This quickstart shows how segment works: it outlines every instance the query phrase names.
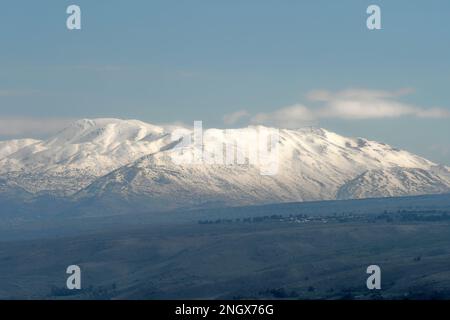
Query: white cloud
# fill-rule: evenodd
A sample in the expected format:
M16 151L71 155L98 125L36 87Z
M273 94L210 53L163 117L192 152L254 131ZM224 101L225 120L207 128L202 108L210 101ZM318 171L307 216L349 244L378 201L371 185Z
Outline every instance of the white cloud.
M29 138L46 136L57 132L68 126L74 119L56 118L38 118L16 117L8 117L0 116L0 136L9 137L31 137Z
M298 104L280 109L275 111L271 113L261 113L257 114L251 118L251 123L256 124L261 124L279 127L289 128L293 128L305 125L312 121L316 119L314 112L302 105Z
M280 109L270 113L260 113L251 118L251 122L282 127L297 127L309 122L326 118L344 119L348 120L371 119L396 118L407 116L421 118L445 118L450 117L450 110L439 108L425 108L398 101L398 98L412 93L411 89L407 88L396 91L390 91L359 89L352 89L336 92L321 90L311 92L306 96L310 101L315 103L315 107L307 107L303 105L296 105Z
M323 103L316 113L317 118L324 118L359 119L394 118L405 116L410 116L428 118L437 118L450 116L450 112L444 109L434 108L428 109L397 101L396 98L410 94L412 89L403 89L396 91L387 91L360 89L351 89L334 93L326 91L316 91L308 94L309 100Z
M338 100L367 100L397 98L403 96L408 95L414 92L414 90L410 88L402 88L402 89L395 91L376 90L364 89L350 89L339 91L334 93L326 90L319 90L313 91L307 94L307 98L312 101L319 101L328 102Z
M227 125L232 125L249 116L249 113L245 110L241 110L225 115L223 118L224 123Z

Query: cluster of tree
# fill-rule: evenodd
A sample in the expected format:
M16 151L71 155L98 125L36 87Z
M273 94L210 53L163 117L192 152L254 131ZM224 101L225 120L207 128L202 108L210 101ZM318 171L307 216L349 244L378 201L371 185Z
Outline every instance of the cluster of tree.
M414 211L410 210L399 210L396 212L389 212L385 211L383 214L370 217L369 221L372 222L380 221L393 222L405 222L422 221L427 222L442 221L446 221L450 220L450 212L445 211L433 210Z
M402 209L394 212L390 212L386 210L381 214L376 215L372 214L360 214L349 212L334 213L327 215L321 215L311 216L303 213L285 215L277 214L253 217L230 219L202 220L197 221L200 224L209 224L252 223L271 222L275 221L280 222L297 222L301 223L312 222L330 222L345 223L355 221L359 221L371 223L382 222L386 222L390 223L395 222L422 221L426 221L430 222L435 221L443 221L450 220L450 211L436 210Z
M271 215L269 216L254 217L242 218L243 219L238 218L233 220L234 219L226 219L206 220L199 220L198 223L201 224L211 224L232 223L257 223L267 221L279 220L283 219L283 215Z

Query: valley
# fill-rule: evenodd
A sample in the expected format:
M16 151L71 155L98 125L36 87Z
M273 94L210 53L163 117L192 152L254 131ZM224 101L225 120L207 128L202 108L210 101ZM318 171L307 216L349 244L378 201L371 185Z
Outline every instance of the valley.
M214 209L186 212L174 212L163 221L149 214L111 217L106 219L84 218L77 221L72 218L16 224L14 228L3 226L0 248L0 298L5 299L271 299L448 299L450 295L450 202L447 195L404 198L356 200ZM366 267L373 264L380 265L382 272L382 290L371 291L366 288ZM82 290L71 291L65 288L67 265L79 265L82 271Z

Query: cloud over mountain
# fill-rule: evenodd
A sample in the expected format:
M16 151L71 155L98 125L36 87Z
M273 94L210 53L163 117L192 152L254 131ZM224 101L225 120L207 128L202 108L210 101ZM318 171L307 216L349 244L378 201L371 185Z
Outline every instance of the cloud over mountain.
M275 125L281 127L292 128L299 127L312 122L329 118L349 120L378 119L407 117L426 118L445 118L450 117L450 111L446 109L437 107L427 108L418 106L401 101L400 98L412 93L412 89L403 89L396 91L390 91L359 89L350 89L342 91L332 92L324 90L313 91L308 93L307 97L312 106L308 106L304 104L297 104L266 113L258 113L251 118L251 122L257 124Z

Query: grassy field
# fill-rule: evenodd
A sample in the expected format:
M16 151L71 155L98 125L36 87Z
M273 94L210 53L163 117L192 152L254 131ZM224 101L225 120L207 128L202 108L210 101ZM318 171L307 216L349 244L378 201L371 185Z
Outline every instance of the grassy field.
M155 227L150 225L113 231L97 232L76 237L19 241L5 241L0 243L0 298L55 299L240 299L244 298L277 299L450 299L450 221L427 222L378 221L316 222L303 223L273 220L256 223L228 223L171 225ZM82 270L82 291L65 290L66 267L72 264L78 264ZM371 291L366 288L366 267L372 264L380 265L382 272L382 290Z

